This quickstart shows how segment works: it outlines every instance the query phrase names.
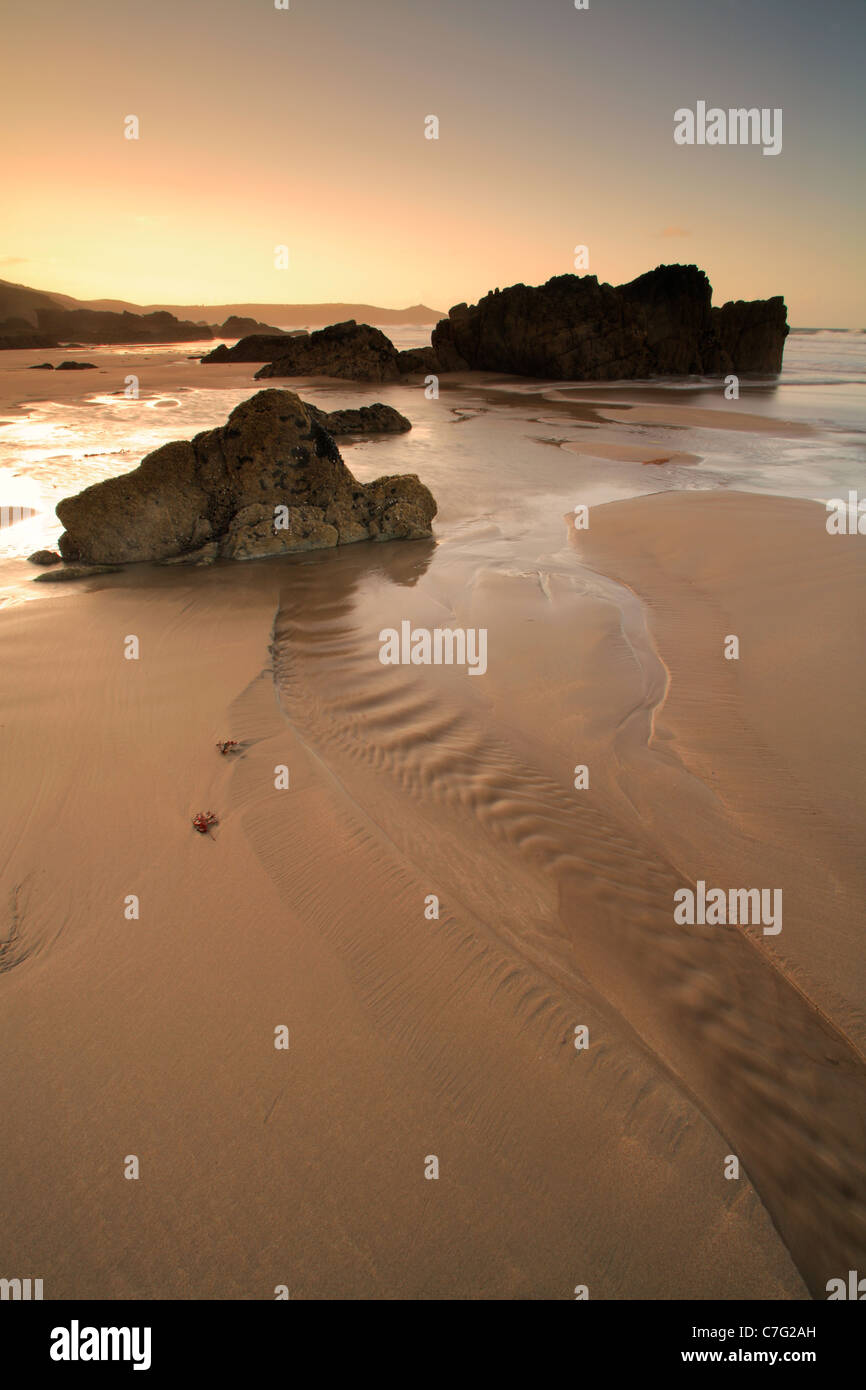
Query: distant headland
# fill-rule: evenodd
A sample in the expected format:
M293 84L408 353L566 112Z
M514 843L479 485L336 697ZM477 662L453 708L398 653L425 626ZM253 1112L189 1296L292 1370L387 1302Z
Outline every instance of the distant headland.
M304 304L236 302L215 305L139 304L117 299L80 300L58 292L47 292L0 279L0 348L51 348L72 340L81 343L131 343L196 341L266 331L275 334L283 328L324 326L351 318L383 324L434 324L444 317L443 311L421 304L394 309L368 304L339 302Z

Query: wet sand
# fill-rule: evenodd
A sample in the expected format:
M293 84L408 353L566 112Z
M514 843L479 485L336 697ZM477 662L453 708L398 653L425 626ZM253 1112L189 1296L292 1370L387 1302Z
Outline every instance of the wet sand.
M672 493L592 508L590 530L570 533L559 508L562 554L537 566L509 561L506 521L462 535L443 507L442 542L374 546L190 572L142 567L0 615L7 785L1 843L8 920L2 952L4 1266L45 1279L45 1297L268 1298L284 1283L294 1298L572 1298L579 1284L594 1298L807 1298L864 1261L862 862L862 742L848 736L862 707L862 555L855 538L828 538L817 504L751 496ZM475 680L458 668L380 665L378 632L407 618L415 625L488 628L488 674ZM713 885L783 887L784 930L675 926L672 894L700 878ZM193 832L190 817L211 808L220 819L211 839ZM740 662L722 657L728 633L741 636ZM574 789L575 765L590 767L590 789ZM216 739L237 738L241 752L221 758ZM140 637L140 660L123 659L128 634ZM290 1028L289 1051L274 1050L274 1028ZM140 920L124 918L126 895L139 896ZM140 1180L123 1178L129 1154L140 1158ZM729 1154L740 1157L739 1179L724 1178Z
M127 352L117 349L83 346L75 349L7 350L0 352L0 414L13 415L35 402L48 400L60 402L81 401L95 393L124 393L129 375L137 375L141 392L176 391L205 387L238 388L250 385L250 393L259 388L253 379L260 363L237 363L204 365L198 360L156 352L151 355L141 349ZM39 370L35 364L49 361L55 364L65 360L93 363L94 370ZM201 352L201 345L190 343L190 353Z

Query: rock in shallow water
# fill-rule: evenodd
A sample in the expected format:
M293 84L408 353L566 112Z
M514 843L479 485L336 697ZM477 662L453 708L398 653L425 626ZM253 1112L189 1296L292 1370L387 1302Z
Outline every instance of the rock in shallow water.
M279 353L255 374L256 378L324 375L362 381L386 382L399 380L401 373L397 350L385 334L372 326L349 320L317 331L279 346Z
M193 440L168 443L147 456L135 471L97 484L58 504L56 511L65 528L59 544L64 560L97 565L171 559L215 545L220 556L239 559L346 544L362 540L416 539L429 537L437 506L429 490L413 475L382 478L367 485L358 482L345 465L333 439L294 392L273 389L261 391L237 407L223 426L197 435Z
M410 374L419 373L438 373L441 369L441 365L433 346L413 349L399 350L398 355L398 364L401 372Z
M325 412L305 401L307 412L331 435L397 433L406 432L412 428L411 422L394 408L382 403L377 403L355 409L350 408L329 412Z
M290 335L277 331L269 333L254 333L242 338L230 348L225 344L220 344L210 352L200 357L204 364L227 362L254 362L258 363L271 361L285 348Z

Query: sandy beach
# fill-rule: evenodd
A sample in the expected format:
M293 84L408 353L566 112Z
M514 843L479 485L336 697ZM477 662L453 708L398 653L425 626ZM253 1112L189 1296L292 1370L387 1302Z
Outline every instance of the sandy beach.
M226 363L203 366L199 359L201 352L212 349L213 343L189 343L190 354L181 356L176 345L170 353L164 348L111 348L87 346L60 350L6 350L0 359L0 413L9 414L18 413L32 403L48 399L61 403L82 402L96 393L124 395L129 375L135 375L143 393L176 392L212 383L223 389L249 387L250 392L255 391L254 375L259 363ZM50 361L56 365L64 360L92 363L93 370L37 370L37 362Z
M91 4L16 8L9 29L4 223L0 259L0 1309L11 1303L7 1359L26 1368L85 1362L216 1380L284 1359L288 1325L267 1303L339 1304L578 1301L581 1358L634 1378L700 1364L809 1364L844 1378L859 1351L852 1318L828 1303L866 1301L866 649L866 298L863 273L862 8L768 1L739 15L689 4L401 5Z
M855 540L828 537L820 504L772 496L670 492L592 507L589 530L574 531L542 473L533 492L556 563L509 564L509 514L467 526L442 503L438 538L187 571L142 565L0 613L6 770L1 851L7 910L2 956L4 1266L39 1270L49 1298L269 1298L284 1284L293 1298L572 1298L580 1285L595 1299L809 1298L864 1257L862 861L863 751L845 737L862 705L865 669L858 645L865 562ZM486 678L451 667L381 666L377 633L402 622L488 629ZM674 892L694 883L783 889L784 928L675 926ZM220 820L211 837L194 834L190 817L212 808ZM345 455L363 477L370 450L359 444ZM740 661L724 660L724 640L739 634ZM123 658L127 635L139 637L140 659ZM139 1157L139 1181L123 1178L128 1155ZM574 788L575 765L589 767L589 788ZM235 738L239 752L221 758L214 744ZM289 1028L289 1050L273 1047L278 1026ZM139 898L139 920L125 917L127 895Z

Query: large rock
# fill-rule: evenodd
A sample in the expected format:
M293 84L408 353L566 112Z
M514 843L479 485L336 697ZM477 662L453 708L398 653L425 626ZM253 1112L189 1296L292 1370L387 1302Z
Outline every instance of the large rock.
M397 350L385 334L372 326L349 320L314 332L303 338L298 338L283 346L278 355L256 373L256 379L283 377L324 375L334 377L377 382L397 381L401 375Z
M326 412L305 401L306 410L330 434L335 437L353 434L364 434L399 433L409 431L412 427L410 420L392 407L379 402L372 405Z
M328 375L361 380L392 381L405 374L437 372L442 368L432 347L398 351L380 330L350 320L310 334L306 330L270 331L251 331L232 346L222 343L200 359L205 363L253 362L271 364L270 368L257 373L257 377L305 375ZM229 324L251 323L251 320L227 320L218 333L222 334ZM307 343L297 348L286 340L306 339Z
M561 275L534 289L521 284L489 293L476 306L458 305L433 329L432 342L441 370L481 369L551 379L606 380L699 374L720 375L730 372L779 372L787 329L785 302L780 298L711 308L712 288L705 274L695 266L662 266L619 288L599 283L595 276Z
M266 335L278 337L285 336L280 328L260 322L250 317L231 315L225 319L222 325L213 325L213 332L219 337L240 339L250 335Z
M436 374L442 370L440 361L436 352L432 346L419 348L402 350L398 352L398 362L401 372L409 374L422 373L427 374L431 373Z
M213 555L214 543L222 557L241 558L344 544L368 538L378 540L429 537L437 506L429 490L412 475L383 478L367 485L358 482L345 465L334 442L295 393L271 388L260 392L234 409L225 425L198 435L192 440L168 443L147 456L134 472L101 482L58 504L57 514L66 529L58 544L64 560L92 564L161 560L194 552Z
M269 334L256 333L242 338L231 347L222 343L201 358L202 363L237 362L268 363L286 350L287 339L294 336L287 333L278 332Z

